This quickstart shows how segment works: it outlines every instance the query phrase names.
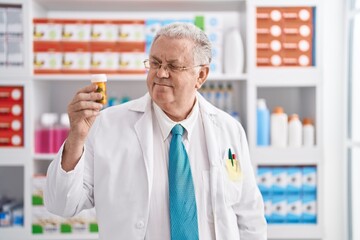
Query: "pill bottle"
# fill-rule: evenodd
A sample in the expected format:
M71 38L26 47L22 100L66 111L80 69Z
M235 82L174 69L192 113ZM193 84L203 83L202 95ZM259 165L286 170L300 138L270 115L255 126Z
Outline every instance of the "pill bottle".
M97 101L98 102L104 105L107 103L106 88L107 77L106 74L93 74L91 77L91 82L96 84L98 86L97 91L98 92L102 94L102 99Z
M271 145L275 147L286 147L287 145L288 131L288 118L282 107L275 107L271 115L270 126L271 129L270 133Z
M303 145L306 146L314 146L315 144L315 131L314 126L311 119L309 118L304 118L303 121Z
M289 146L294 147L301 147L302 145L302 124L297 114L293 114L289 116L288 129L288 142Z

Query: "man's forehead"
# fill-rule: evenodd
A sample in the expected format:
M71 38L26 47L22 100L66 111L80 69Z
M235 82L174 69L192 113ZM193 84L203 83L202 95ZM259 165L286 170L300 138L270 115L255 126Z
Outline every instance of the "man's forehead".
M164 59L169 62L177 62L181 61L182 62L186 60L190 61L192 58L192 49L193 43L191 40L184 38L180 39L165 37L162 36L154 42L151 48L150 53L150 57L151 57L157 60L164 60Z

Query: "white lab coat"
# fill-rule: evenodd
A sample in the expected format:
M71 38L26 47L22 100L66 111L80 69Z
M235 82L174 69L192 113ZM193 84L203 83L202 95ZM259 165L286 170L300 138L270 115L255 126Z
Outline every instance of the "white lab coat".
M115 107L104 110L97 118L89 134L83 155L73 172L65 173L60 166L62 148L48 168L47 183L44 195L45 205L50 212L67 217L75 215L83 209L95 206L99 228L100 239L107 240L130 239L145 239L147 219L148 219L153 176L153 141L151 97L147 94L141 98ZM239 122L210 104L198 93L199 104L204 126L210 166L210 171L204 174L204 190L208 196L208 205L210 221L214 221L216 240L265 240L267 233L263 201L257 186L250 160L245 133ZM235 182L229 179L225 164L229 147L237 154L242 170L242 177L240 181Z

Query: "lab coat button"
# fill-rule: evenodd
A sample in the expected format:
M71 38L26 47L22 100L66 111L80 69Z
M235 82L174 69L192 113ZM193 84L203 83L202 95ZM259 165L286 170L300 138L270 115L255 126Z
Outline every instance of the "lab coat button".
M143 221L140 221L136 223L136 227L139 229L143 228L145 225Z

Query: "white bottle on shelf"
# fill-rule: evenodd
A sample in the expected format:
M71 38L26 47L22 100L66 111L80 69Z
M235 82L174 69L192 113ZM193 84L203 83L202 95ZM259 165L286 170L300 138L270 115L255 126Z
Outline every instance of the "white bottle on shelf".
M315 144L315 131L314 126L311 119L309 118L304 118L303 121L303 145L306 146L314 146Z
M232 28L227 32L225 36L224 47L224 73L226 74L230 74L237 75L243 73L244 67L244 52L243 43L239 30L235 28Z
M275 107L271 115L271 126L270 124L271 132L270 136L271 140L271 146L276 147L286 147L287 145L288 129L288 118L282 107Z
M302 145L302 124L297 114L293 114L289 116L288 129L288 143L290 147L301 147Z

